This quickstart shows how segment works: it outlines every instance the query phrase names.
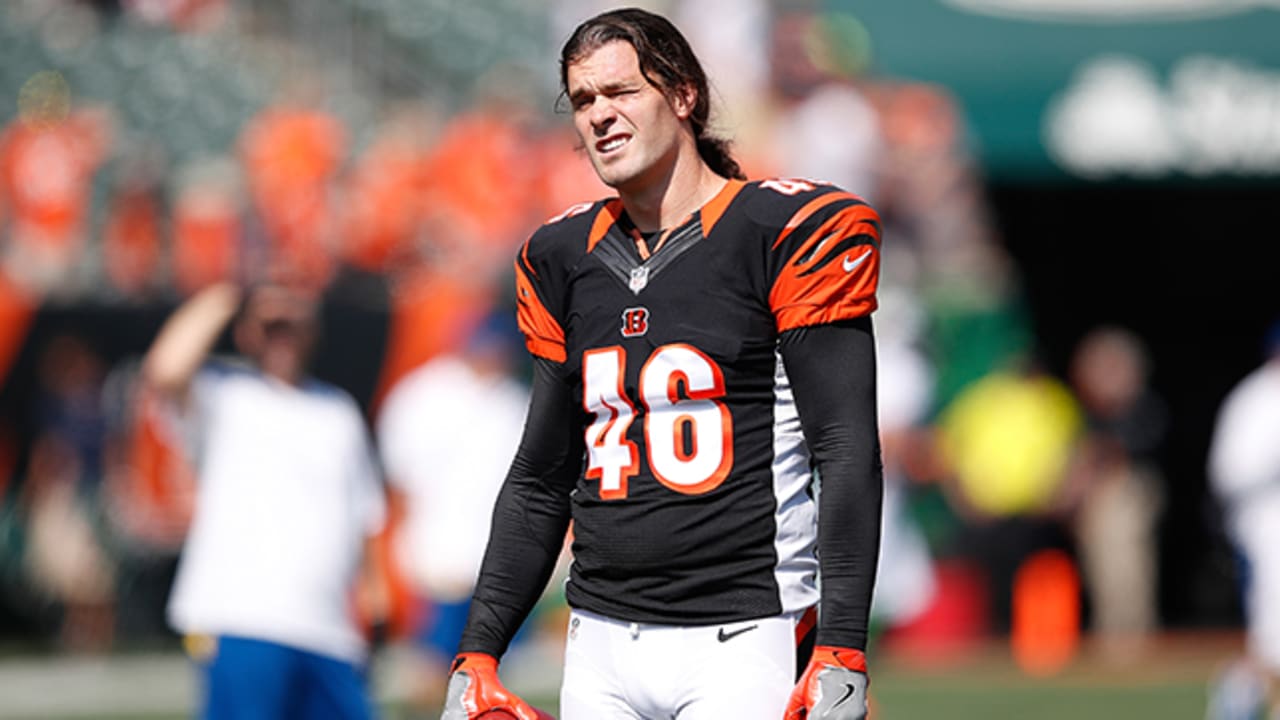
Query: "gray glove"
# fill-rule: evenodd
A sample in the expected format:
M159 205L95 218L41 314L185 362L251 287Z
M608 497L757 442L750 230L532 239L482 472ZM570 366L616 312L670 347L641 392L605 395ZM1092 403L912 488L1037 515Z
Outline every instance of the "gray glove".
M463 698L472 680L469 674L464 672L454 672L449 678L446 695L446 699L440 720L468 720L468 713L463 704Z
M828 666L819 671L817 677L817 697L806 720L862 720L867 717L868 678L866 674L844 668Z

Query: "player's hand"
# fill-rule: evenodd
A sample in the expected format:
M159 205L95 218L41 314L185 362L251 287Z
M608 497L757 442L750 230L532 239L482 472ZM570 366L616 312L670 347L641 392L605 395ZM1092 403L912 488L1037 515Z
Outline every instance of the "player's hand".
M783 720L863 720L867 715L867 694L869 682L864 652L855 649L826 646L818 646L790 698Z
M497 673L498 660L490 655L479 653L461 653L454 659L447 687L446 699L441 720L474 720L491 711L505 711L520 720L541 720L548 717L535 709L502 685Z

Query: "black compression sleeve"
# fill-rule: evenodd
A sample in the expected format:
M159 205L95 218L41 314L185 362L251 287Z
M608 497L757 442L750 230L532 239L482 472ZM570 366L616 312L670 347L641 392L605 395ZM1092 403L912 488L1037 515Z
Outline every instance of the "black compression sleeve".
M495 505L490 536L465 629L459 645L459 652L483 652L499 658L545 589L562 547L570 519L570 494L582 468L583 442L570 389L561 379L554 364L535 357L535 371L523 437Z
M818 544L821 602L816 644L866 649L870 606L878 558L883 487L876 406L875 341L869 318L791 330L781 336L780 347L807 442L820 477Z

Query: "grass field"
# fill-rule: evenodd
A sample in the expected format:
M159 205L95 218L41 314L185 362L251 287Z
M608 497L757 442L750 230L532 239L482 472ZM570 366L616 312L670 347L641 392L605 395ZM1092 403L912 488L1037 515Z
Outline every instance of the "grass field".
M876 678L873 687L873 720L1081 720L1199 720L1204 717L1205 683L1189 681L1127 685L1082 684L1045 681L1025 681L1018 683L991 682L979 676L935 677L916 678L900 675ZM555 711L555 699L545 699L539 706L550 711ZM387 717L409 719L415 716L393 710Z
M1071 664L1052 677L1032 678L1018 670L1002 646L990 646L967 657L922 663L912 658L886 653L875 661L871 691L873 702L872 720L1152 720L1200 720L1204 717L1208 683L1216 669L1240 651L1239 637L1232 634L1167 635L1124 662L1111 659L1087 644ZM539 701L543 708L553 711L557 705L553 696Z
M1049 682L1028 682L1013 685L985 682L980 678L911 678L903 676L892 676L876 680L873 720L1079 720L1084 717L1093 720L1198 720L1204 716L1204 684L1190 682L1120 686L1083 685ZM437 717L432 714L416 715L397 705L382 708L385 720L414 720ZM177 720L188 716L180 714L129 715L96 716L101 720ZM557 708L553 697L534 702L553 713ZM84 715L57 717L62 720Z
M1241 649L1238 635L1197 635L1166 636L1121 664L1086 646L1071 664L1051 677L1031 678L1018 670L1003 647L995 645L942 660L881 652L873 655L872 720L1170 720L1199 720L1203 718L1208 684L1216 669ZM173 720L188 717L194 690L190 666L179 656L131 659L123 658L38 663L16 661L0 663L0 718L22 718L32 720ZM559 658L545 652L511 663L509 685L542 708L555 713ZM381 690L383 720L436 720L438 713L412 713L403 705L404 676L397 677L401 663L392 656L382 669Z
M891 656L884 663L884 671L873 677L872 692L875 720L1005 720L1060 720L1086 718L1093 720L1201 720L1204 716L1209 681L1220 666L1241 650L1239 638L1233 635L1196 634L1166 636L1121 661L1091 645L1084 646L1071 664L1049 677L1030 677L1016 668L1004 647L994 646L963 661L927 666Z
M876 705L875 720L976 720L980 719L1061 720L1087 718L1091 720L1195 719L1204 718L1205 682L1187 680L1158 683L1077 683L1025 680L1018 683L992 682L981 677L925 678L892 676L878 679L873 689Z

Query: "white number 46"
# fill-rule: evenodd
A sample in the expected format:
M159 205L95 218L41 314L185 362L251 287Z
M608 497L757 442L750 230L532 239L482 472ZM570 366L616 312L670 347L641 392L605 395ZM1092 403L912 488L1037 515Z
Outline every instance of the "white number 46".
M728 408L719 400L726 394L722 371L716 363L697 349L682 343L662 346L653 352L640 371L640 394L644 409L644 440L648 463L656 480L672 490L686 494L702 494L721 485L733 464L732 419ZM626 436L637 410L623 389L627 354L623 348L615 346L585 352L583 359L584 406L595 418L586 430L587 478L599 480L601 499L618 499L627 497L629 479L639 473L639 449Z

